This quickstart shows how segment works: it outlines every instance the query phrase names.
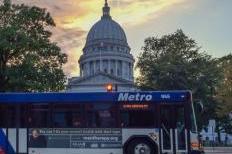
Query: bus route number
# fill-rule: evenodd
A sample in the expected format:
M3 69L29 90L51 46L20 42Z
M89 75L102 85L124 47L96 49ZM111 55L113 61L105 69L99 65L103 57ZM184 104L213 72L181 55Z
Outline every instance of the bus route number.
M164 99L170 99L171 98L170 94L161 94L161 98Z

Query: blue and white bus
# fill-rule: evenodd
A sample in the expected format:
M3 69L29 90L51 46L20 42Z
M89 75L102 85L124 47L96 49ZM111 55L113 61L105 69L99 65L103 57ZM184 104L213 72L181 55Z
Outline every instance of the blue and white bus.
M170 153L174 154L183 153L201 153L201 148L196 131L196 126L193 109L191 92L187 91L154 91L150 92L110 92L88 93L0 93L0 154L70 154L159 154Z

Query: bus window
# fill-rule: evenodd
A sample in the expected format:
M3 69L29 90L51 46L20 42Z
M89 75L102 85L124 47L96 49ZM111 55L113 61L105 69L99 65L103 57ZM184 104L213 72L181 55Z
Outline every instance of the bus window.
M160 123L161 121L160 126L162 130L162 135L163 137L162 142L163 150L171 150L172 148L172 133L171 135L172 129L171 131L172 127L172 122L173 118L172 113L171 106L163 105L161 106L160 115L160 119L161 117L160 121Z
M96 116L95 112L91 111L87 112L87 127L91 127L89 128L93 127L93 128L97 127L96 120Z
M177 131L177 141L178 149L183 150L186 148L186 144L185 131L185 120L184 107L182 106L176 106L174 111L175 113L176 118L175 116L176 123L175 121L175 127Z
M77 105L71 104L67 105L68 104L64 105L59 105L53 106L53 127L60 128L77 128L84 127L84 122L83 109L82 111L83 107L82 105Z
M116 112L114 106L110 104L95 104L93 105L89 105L87 113L87 126L90 127L107 128L113 127L117 127Z
M81 113L75 112L54 112L53 117L53 127L58 128L76 128L83 127L83 122L82 118Z
M139 128L146 127L150 128L155 127L155 117L154 112L147 110L143 111L122 111L120 114L120 119L122 128L123 127L134 127ZM147 120L144 120L145 119Z
M49 119L50 121L48 107L47 105L32 105L31 107L30 105L28 120L27 118L28 126L31 128L45 128L49 127Z
M0 118L0 127L3 128L12 128L16 127L16 120L15 113L16 111L14 106L5 105L1 105L0 110L1 115Z
M108 128L114 126L115 128L116 121L113 115L113 113L108 110L101 110L97 111L97 117L96 122L97 120L97 126L99 127Z
M72 115L72 127L76 128L83 127L84 126L83 121L84 118L81 116L81 113L75 112L77 113L73 112Z
M10 105L1 105L0 108L0 128L13 128L17 127L17 125L22 128L26 128L28 127L28 123L29 119L30 121L32 120L28 115L28 110L26 105L22 105L16 107L17 106ZM18 107L18 112L21 112L17 114L17 107Z
M5 128L5 120L3 119L6 119L5 114L5 110L3 106L4 105L0 105L0 114L1 112L0 121L0 128Z
M66 113L64 112L54 112L53 117L53 127L58 128L63 127L67 127L68 125L66 118Z

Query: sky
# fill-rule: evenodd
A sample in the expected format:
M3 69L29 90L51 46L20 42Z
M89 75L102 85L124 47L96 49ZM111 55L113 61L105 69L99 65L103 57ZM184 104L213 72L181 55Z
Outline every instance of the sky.
M214 57L220 57L232 52L232 0L108 0L111 8L111 17L120 24L125 31L131 51L136 60L144 43L144 39L150 36L156 36L160 37L163 35L173 33L178 29L182 29L186 35L194 39L203 50ZM102 15L102 8L104 4L104 0L12 0L13 3L24 3L30 5L35 5L46 9L50 12L56 23L56 27L52 30L53 32L52 40L58 43L64 53L68 54L68 63L63 67L67 77L78 76L79 74L78 60L82 52L88 32L93 25L99 20Z

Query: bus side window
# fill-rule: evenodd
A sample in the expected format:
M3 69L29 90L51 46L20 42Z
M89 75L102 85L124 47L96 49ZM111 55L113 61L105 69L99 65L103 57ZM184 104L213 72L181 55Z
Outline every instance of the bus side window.
M171 108L169 107L164 107L166 108L162 108L161 113L161 117L160 115L161 119L161 127L164 129L168 129L172 128L172 121L170 117L171 117Z
M25 105L22 105L18 106L20 111L19 110L20 114L17 118L16 111L17 113L16 109L17 110L15 105L0 105L0 128L13 128L17 127L17 121L16 123L17 119L18 121L19 126L18 127L23 128L27 128L28 122L27 109Z
M117 127L117 123L116 116L114 108L114 106L110 104L106 104L102 103L104 104L95 104L90 107L88 107L87 112L87 126L90 127L107 128L113 127Z
M83 127L84 126L83 122L84 124L83 120L83 116L82 118L81 113L72 113L72 127L77 128Z
M58 128L77 128L84 127L85 125L85 123L83 111L83 105L77 104L57 104L53 106L53 111L52 115L53 127Z
M148 110L144 111L121 111L120 115L121 127L138 128L146 127L150 128L155 127L155 118L156 118L153 112ZM144 120L145 119L147 120Z
M53 127L58 128L67 127L67 120L66 122L67 117L65 112L54 112L53 117Z
M48 117L46 112L34 111L34 112L29 114L31 115L28 117L28 124L29 128L35 128L35 127L37 128L48 127Z
M108 110L100 110L102 111L98 111L97 116L98 114L97 119L97 123L98 127L108 128L113 127L117 126L116 125L116 121L115 118L112 113Z
M1 105L0 108L0 128L14 128L16 123L15 113L15 109L12 107L8 105Z
M89 128L93 127L93 128L97 127L96 120L96 116L98 115L94 114L96 113L92 111L88 111L87 114L87 127L91 127Z

